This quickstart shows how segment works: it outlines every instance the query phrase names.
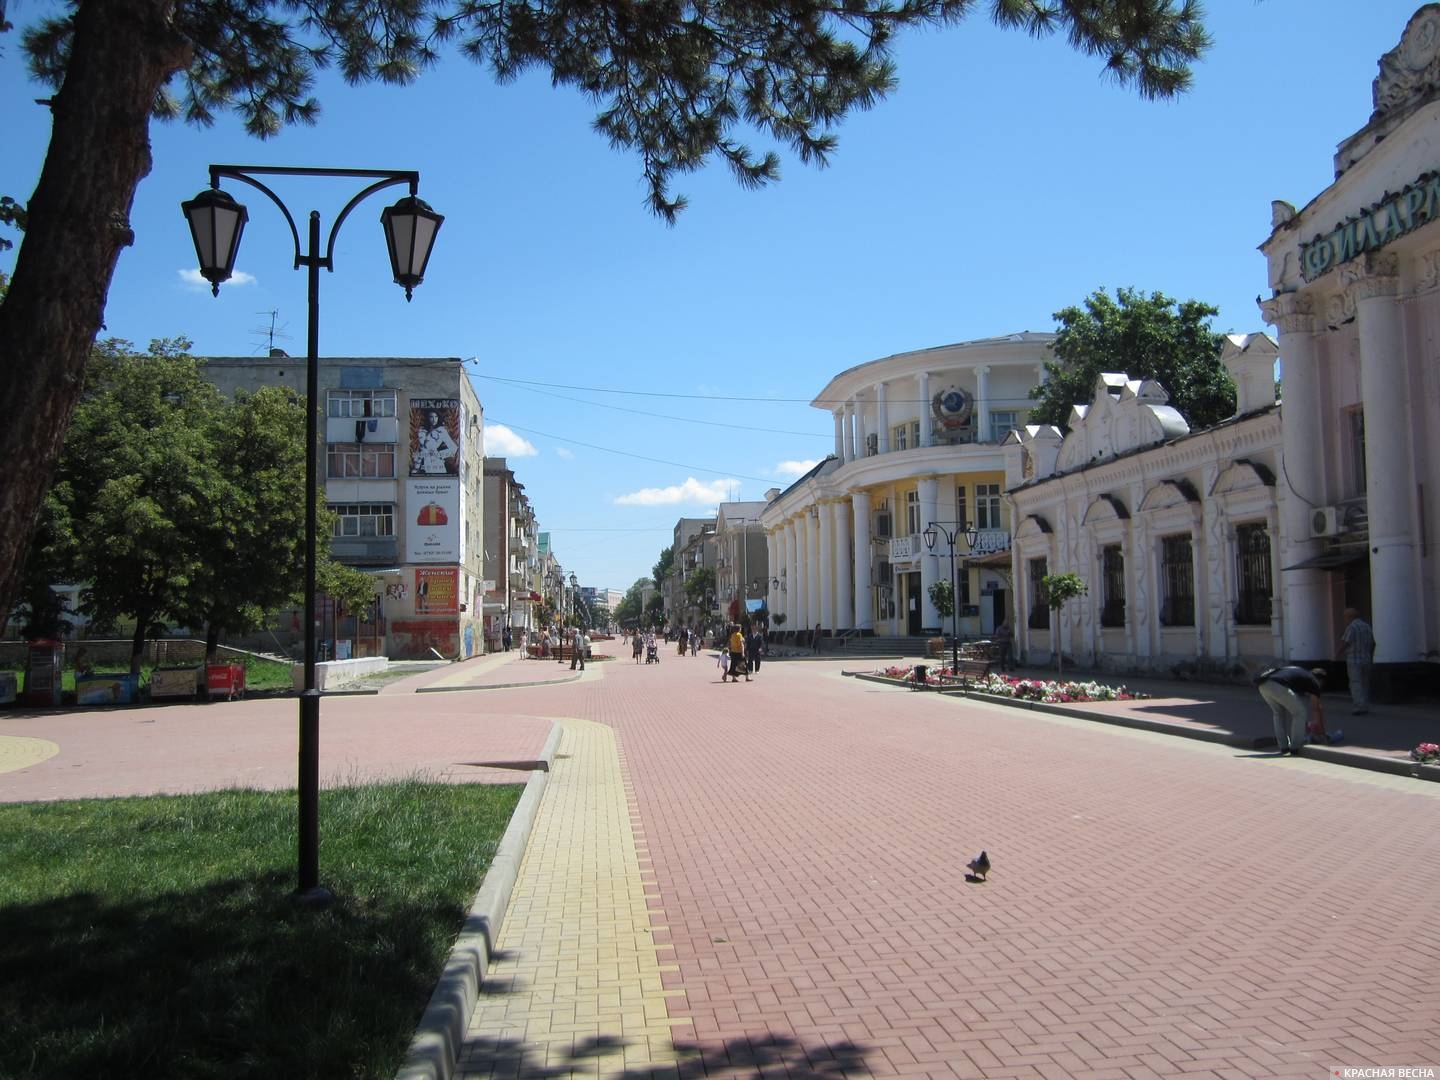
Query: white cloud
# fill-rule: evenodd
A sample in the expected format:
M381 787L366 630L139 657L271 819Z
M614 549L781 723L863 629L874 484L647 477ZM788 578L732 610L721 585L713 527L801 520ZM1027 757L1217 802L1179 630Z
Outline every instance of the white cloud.
M568 460L575 458L574 452L563 446L556 448L556 453L560 458Z
M198 269L187 268L177 271L183 284L191 288L209 290L211 285L200 273ZM252 275L242 271L234 271L229 279L222 284L226 286L233 285L251 285L256 283L256 278Z
M732 480L717 480L710 482L701 482L690 476L682 484L661 488L647 488L617 497L613 502L617 505L631 505L646 506L671 505L684 503L706 505L728 500L736 484Z
M778 463L773 470L777 476L799 477L808 472L818 464L818 460L806 460L802 461L786 460Z
M497 423L486 423L484 427L484 452L486 456L505 457L521 457L536 456L539 452L533 444L507 427Z

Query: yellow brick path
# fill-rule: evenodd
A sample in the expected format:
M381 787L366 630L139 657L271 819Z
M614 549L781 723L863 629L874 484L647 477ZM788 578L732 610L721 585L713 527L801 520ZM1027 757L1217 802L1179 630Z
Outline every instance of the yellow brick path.
M633 1068L670 1065L680 1060L671 1043L672 1027L679 1025L682 1040L690 1037L689 1019L670 1019L666 999L683 991L661 989L661 972L675 969L660 962L651 932L662 929L663 913L647 907L641 864L646 852L636 839L613 730L601 724L567 718L492 961L461 1052L456 1075L468 1078L512 1077L543 1068L545 1076L611 1076Z
M0 773L19 770L42 762L58 753L60 748L57 744L43 739L4 735L0 735Z

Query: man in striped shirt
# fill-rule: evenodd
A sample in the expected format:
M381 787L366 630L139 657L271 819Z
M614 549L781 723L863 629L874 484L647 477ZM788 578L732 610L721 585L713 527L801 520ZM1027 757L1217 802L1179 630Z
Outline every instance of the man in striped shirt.
M1352 703L1352 714L1363 715L1369 711L1370 688L1375 642L1371 626L1361 618L1358 609L1346 607L1343 616L1347 623L1335 658L1345 659Z

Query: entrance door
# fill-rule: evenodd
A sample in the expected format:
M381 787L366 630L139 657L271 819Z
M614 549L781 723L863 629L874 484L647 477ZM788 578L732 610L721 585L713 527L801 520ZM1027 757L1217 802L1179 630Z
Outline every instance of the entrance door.
M1008 620L1007 593L1003 590L997 590L992 595L992 621L991 626L992 630Z
M917 572L907 572L904 576L906 580L906 634L917 637L922 631L922 619L923 615L921 574Z

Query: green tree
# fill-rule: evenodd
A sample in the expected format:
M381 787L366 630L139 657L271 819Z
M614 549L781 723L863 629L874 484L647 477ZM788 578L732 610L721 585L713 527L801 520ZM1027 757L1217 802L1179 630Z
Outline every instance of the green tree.
M954 592L952 584L949 580L938 580L931 585L928 592L929 597L937 612L943 618L948 618L954 610Z
M1103 372L1123 372L1134 378L1156 379L1170 395L1170 402L1194 428L1210 426L1234 414L1236 388L1219 359L1224 336L1211 329L1210 322L1219 309L1194 300L1178 302L1158 292L1147 295L1126 287L1117 290L1114 299L1102 288L1087 297L1082 307L1071 306L1054 314L1060 326L1053 348L1056 361L1046 363L1047 381L1029 392L1038 403L1030 413L1030 423L1053 424L1067 431L1072 406L1092 402L1098 376Z
M672 570L674 562L674 553L673 546L668 546L662 550L657 562L652 569L652 579L657 589L663 589L664 582Z
M644 617L647 625L656 628L662 627L666 621L666 616L663 596L657 593L650 598L645 607Z
M209 430L221 401L218 391L202 378L184 340L153 341L146 353L135 353L126 342L110 339L96 347L83 400L77 408L61 461L56 488L75 533L74 560L77 580L83 581L80 610L104 626L128 615L135 620L130 671L138 674L146 639L156 633L164 620L187 607L187 593L205 558L195 541L198 523L211 516L224 497L224 482L210 444Z
M716 577L714 569L709 567L700 567L691 573L684 582L684 592L689 602L703 607L706 594L715 592Z
M754 153L739 136L744 129L790 149L803 161L824 165L837 144L834 131L850 113L873 106L897 85L892 50L897 31L956 24L977 7L976 0L795 0L733 0L707 4L588 0L556 5L534 0L336 0L319 5L281 0L73 0L59 17L47 14L24 31L22 41L33 74L51 86L52 136L37 186L23 208L25 226L8 299L0 307L0 355L10 367L0 385L0 459L30 463L0 489L0 610L8 610L27 543L79 395L118 254L134 240L128 217L138 185L151 168L149 125L155 115L205 125L230 109L257 138L273 135L289 123L316 123L315 72L333 63L350 83L410 84L447 50L487 65L500 81L545 68L555 85L574 88L600 103L595 129L616 147L638 153L652 211L670 222L686 201L670 192L671 181L720 159L743 186L764 185L779 176L775 152ZM1057 33L1145 98L1167 98L1187 88L1192 64L1210 46L1198 0L994 0L987 8L996 23L1037 36Z
M643 600L645 591L652 585L652 578L639 578L632 584L615 610L616 622L625 627L635 627L640 625L643 617Z
M1057 672L1063 672L1063 651L1059 644L1059 612L1073 598L1085 595L1088 591L1088 587L1082 578L1073 572L1046 575L1041 581L1040 592L1047 606L1052 612L1051 626L1053 639L1056 643Z
M206 557L198 560L175 614L179 622L205 627L207 656L213 656L221 636L226 632L245 633L265 625L268 613L298 601L303 587L304 492L304 410L297 396L288 389L268 387L218 406L209 426L210 453L222 484L218 501L193 523L193 538Z

